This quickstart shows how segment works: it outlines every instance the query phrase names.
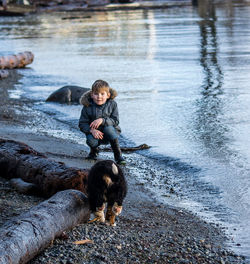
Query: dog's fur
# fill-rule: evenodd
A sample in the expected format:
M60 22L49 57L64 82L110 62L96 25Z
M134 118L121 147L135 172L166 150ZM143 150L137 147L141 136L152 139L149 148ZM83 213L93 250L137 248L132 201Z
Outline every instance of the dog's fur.
M90 209L95 215L98 221L102 222L106 222L107 225L115 226L115 217L121 213L122 209L122 204L125 197L127 193L127 184L123 172L119 166L115 162L111 160L104 160L96 163L91 169L88 176L88 197L89 201ZM104 212L106 202L108 207L107 208L106 215L104 218Z

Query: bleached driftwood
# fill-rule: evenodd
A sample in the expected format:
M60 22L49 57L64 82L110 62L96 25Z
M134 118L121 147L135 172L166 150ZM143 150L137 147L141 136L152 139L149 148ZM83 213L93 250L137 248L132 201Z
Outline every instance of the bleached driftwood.
M34 55L33 53L29 51L24 51L26 52L19 53L16 55L11 55L1 56L0 59L0 69L6 69L21 68L25 67L27 65L32 63L34 59Z
M33 184L27 190L38 195L41 195L45 197L49 197L59 191L69 189L76 189L86 194L88 170L79 169L77 168L67 167L64 163L51 160L44 155L36 151L24 143L18 142L12 140L0 139L0 176L8 179L19 178L28 183ZM20 192L22 189L21 181L14 180L15 186Z
M52 243L55 238L61 235L63 231L68 230L80 223L86 222L89 218L89 208L86 196L81 192L74 190L68 190L59 192L48 200L34 207L27 212L5 223L0 229L0 264L18 264L27 262L33 258Z

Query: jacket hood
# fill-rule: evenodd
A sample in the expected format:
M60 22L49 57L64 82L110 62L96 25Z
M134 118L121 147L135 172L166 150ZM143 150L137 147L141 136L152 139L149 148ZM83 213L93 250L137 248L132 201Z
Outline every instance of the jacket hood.
M80 97L79 101L80 103L81 104L86 107L88 107L92 102L91 94L91 90L86 92ZM111 88L110 89L110 98L108 99L114 99L118 95L116 90Z

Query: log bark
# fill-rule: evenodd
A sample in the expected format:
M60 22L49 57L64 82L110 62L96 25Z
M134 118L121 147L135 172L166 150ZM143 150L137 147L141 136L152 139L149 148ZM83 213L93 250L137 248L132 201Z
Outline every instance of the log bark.
M33 258L52 243L55 238L59 236L65 231L72 228L78 224L85 222L89 219L89 209L86 196L81 192L74 190L68 190L59 192L48 200L34 207L27 212L5 223L0 230L0 264L15 264L26 263Z
M37 188L33 188L37 195L40 195L45 197L49 197L59 191L69 189L75 189L87 194L87 182L88 170L84 170L76 168L68 167L63 163L54 161L49 159L44 155L35 151L34 149L23 143L10 140L0 139L0 176L9 179L16 178L20 178L24 181L32 184Z
M141 144L141 145L133 147L121 147L119 148L123 151L121 152L130 152L140 150L152 148L146 144ZM113 150L109 147L103 147L105 148L101 148L100 150L105 151L111 151Z
M26 52L19 53L16 55L11 55L1 56L0 59L0 69L8 69L19 68L23 68L27 65L32 63L34 59L34 57L33 53L29 51L24 51Z

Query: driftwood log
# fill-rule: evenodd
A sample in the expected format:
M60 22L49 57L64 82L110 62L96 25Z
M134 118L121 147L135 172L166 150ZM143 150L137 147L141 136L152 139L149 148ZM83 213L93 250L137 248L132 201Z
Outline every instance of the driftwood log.
M25 67L27 65L32 63L34 59L34 57L33 53L29 51L24 51L26 52L19 53L16 55L11 55L1 56L0 59L0 69L6 69L21 68Z
M149 146L146 144L142 144L134 147L133 146L129 147L122 147L121 145L120 149L123 150L121 151L127 153L135 151L147 149L151 148L151 146ZM57 153L50 152L46 152L46 154L48 154L49 156L49 154L60 157L65 157L63 158L67 157L70 158L71 156L69 155ZM108 152L114 151L110 148L112 147L100 147L99 151ZM78 157L79 159L81 158L79 157Z
M52 243L55 238L61 235L64 231L72 228L76 225L86 221L89 219L89 209L86 196L81 192L74 190L68 190L59 192L48 200L34 207L27 212L7 222L1 227L0 232L1 243L0 244L0 264L13 264L26 263Z
M31 189L34 193L48 198L59 191L70 189L78 190L86 194L88 170L84 170L76 168L68 167L63 163L54 161L49 159L44 155L36 151L27 145L22 143L11 140L0 139L0 176L11 180L12 178L17 188L19 183L13 179L19 178L28 183L31 183Z
M152 148L146 144L141 144L141 145L133 147L121 147L119 148L123 151L121 152L130 152L140 150ZM109 147L103 147L105 148L101 148L100 150L105 151L111 151L113 150Z

